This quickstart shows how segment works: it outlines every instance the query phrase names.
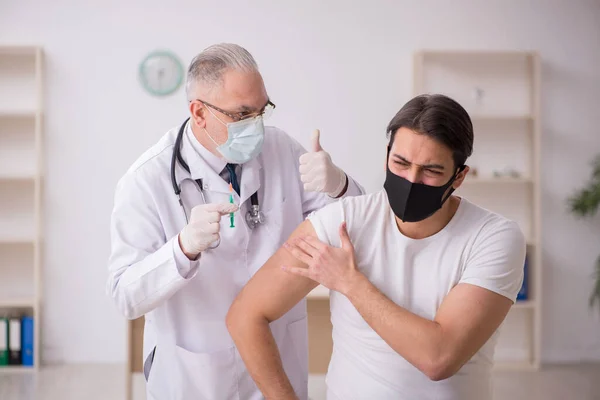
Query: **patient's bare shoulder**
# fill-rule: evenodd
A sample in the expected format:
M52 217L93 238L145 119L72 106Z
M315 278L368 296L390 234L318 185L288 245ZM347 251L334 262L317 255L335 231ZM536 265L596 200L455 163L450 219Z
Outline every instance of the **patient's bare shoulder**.
M283 270L281 266L308 268L308 266L297 259L287 250L282 245L256 273L249 281L237 297L232 308L244 313L259 314L271 321L278 319L306 296L318 283L310 279L291 274ZM290 236L288 242L300 237L311 236L317 237L312 224L309 220L305 220L298 226Z

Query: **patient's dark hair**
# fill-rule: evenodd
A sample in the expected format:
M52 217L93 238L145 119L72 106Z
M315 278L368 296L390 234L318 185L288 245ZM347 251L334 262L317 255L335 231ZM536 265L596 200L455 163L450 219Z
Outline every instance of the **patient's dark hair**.
M405 127L418 133L426 135L445 145L453 152L453 156L456 167L464 165L468 157L473 153L473 128L471 119L465 109L456 101L444 95L438 94L423 94L412 99L402 107L390 122L387 128L387 134L389 138L389 147L393 144L396 133L400 127Z

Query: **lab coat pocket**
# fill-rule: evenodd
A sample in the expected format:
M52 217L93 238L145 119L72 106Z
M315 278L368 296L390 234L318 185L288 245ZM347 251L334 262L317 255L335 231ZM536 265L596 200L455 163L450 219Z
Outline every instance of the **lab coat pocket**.
M286 373L296 393L301 400L308 398L308 353L307 318L306 316L287 325L286 330L286 339L284 342L285 349L284 354L285 359L283 361Z
M161 348L155 347L147 377L147 396L149 400L172 399L172 379L169 369L165 364L168 364L170 360L164 360L164 356L166 355Z
M152 366L155 354L156 348L155 346L153 349L146 358L143 365L143 371L146 382L148 382L149 376Z
M235 367L235 348L233 347L211 353L193 353L176 345L177 370L173 380L178 383L176 389L179 395L178 399L211 400L239 400Z

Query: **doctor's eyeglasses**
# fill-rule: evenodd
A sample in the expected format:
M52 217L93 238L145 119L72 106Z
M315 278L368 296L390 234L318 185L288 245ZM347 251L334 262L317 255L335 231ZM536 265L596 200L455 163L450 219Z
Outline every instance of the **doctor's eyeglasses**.
M276 105L269 100L265 106L260 111L256 112L229 112L222 109L204 101L199 99L195 99L200 102L206 106L211 108L229 117L235 122L250 119L261 116L265 119L269 118L276 107Z

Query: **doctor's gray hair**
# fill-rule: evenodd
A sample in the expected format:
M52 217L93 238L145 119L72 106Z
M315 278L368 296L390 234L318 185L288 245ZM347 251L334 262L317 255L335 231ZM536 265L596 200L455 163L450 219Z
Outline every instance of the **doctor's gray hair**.
M231 69L251 72L258 71L258 66L252 55L244 48L238 45L230 43L222 43L213 45L205 49L192 60L188 69L186 85L186 93L188 100L192 100L195 95L196 84L201 81L210 85L216 84L220 82L225 71Z

